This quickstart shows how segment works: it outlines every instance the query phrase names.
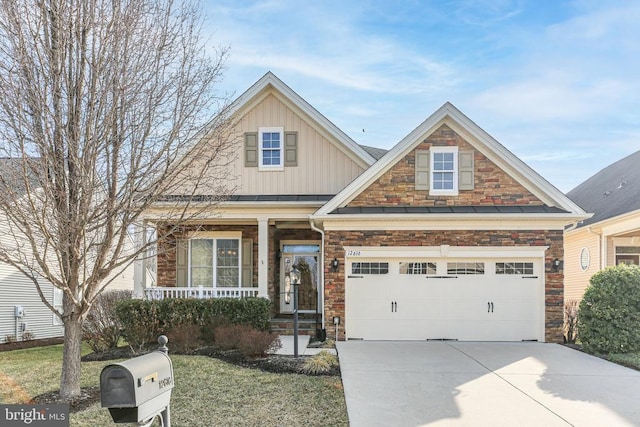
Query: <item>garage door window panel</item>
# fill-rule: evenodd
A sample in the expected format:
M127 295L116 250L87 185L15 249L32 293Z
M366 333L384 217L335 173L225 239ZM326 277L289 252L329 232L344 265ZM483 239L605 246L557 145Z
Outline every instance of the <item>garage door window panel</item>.
M533 275L534 271L533 262L500 262L496 264L496 275Z
M432 262L399 262L399 274L416 275L436 275L436 263Z
M354 262L352 265L352 274L366 274L379 275L388 274L389 270L389 262Z
M447 274L452 275L485 275L485 263L483 262L475 263L477 262L448 262L447 265Z

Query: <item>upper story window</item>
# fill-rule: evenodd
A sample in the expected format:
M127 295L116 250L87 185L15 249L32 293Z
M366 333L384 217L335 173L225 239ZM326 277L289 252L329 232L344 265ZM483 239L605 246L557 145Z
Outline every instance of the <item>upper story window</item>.
M259 140L259 169L282 169L284 166L284 157L283 153L284 141L284 132L282 127L261 127L258 134Z
M430 168L431 172L430 187L430 193L436 195L458 195L458 147L432 147L430 159L431 161Z

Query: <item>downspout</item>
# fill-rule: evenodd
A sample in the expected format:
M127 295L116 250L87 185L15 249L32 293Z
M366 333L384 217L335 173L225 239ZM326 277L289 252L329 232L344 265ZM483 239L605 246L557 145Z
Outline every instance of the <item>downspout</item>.
M603 241L604 236L597 232L593 231L593 227L589 226L587 230L588 230L588 232L598 237L597 242L598 240L598 244L599 266L599 270L603 270L606 266L606 256L603 252Z
M325 239L325 235L324 231L317 227L314 220L310 214L309 221L311 229L321 234L321 263L322 267L320 270L320 279L321 289L320 295L319 302L321 306L321 329L325 330L324 302L324 289L325 285L324 276L324 261Z

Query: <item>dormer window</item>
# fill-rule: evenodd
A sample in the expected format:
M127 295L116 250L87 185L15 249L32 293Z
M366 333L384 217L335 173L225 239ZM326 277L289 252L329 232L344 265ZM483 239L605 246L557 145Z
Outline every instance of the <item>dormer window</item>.
M279 170L283 169L284 165L283 161L284 157L283 153L284 141L284 130L280 127L260 127L258 133L259 141L259 169L272 169Z

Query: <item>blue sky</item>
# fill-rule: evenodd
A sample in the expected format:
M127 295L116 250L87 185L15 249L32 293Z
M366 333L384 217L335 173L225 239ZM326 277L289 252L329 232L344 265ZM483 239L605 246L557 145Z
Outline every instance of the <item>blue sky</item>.
M212 46L229 46L230 54L221 90L238 95L270 70L358 143L389 149L448 100L475 122L562 191L568 191L604 167L640 149L640 1L562 0L438 0L429 1L307 0L270 0L264 1L218 0L205 3Z

